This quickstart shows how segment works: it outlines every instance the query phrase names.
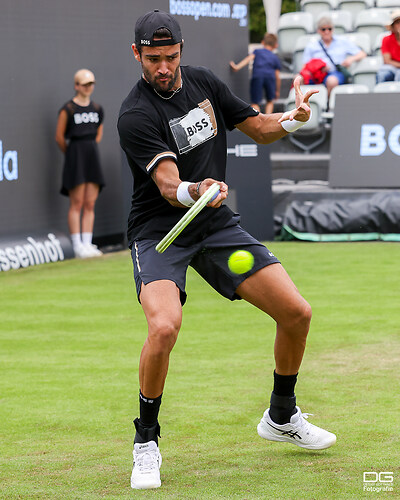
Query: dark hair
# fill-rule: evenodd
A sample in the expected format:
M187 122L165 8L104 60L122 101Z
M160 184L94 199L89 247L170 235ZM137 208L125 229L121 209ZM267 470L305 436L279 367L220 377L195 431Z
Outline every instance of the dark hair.
M163 27L158 29L154 32L153 37L159 39L168 39L172 38L172 34L170 30L167 28ZM141 55L142 51L142 46L140 45L136 47L140 55ZM183 43L184 42L180 42L180 51L182 54Z
M264 44L270 47L274 47L277 45L278 41L278 39L276 35L271 33L266 33L264 36L263 40Z

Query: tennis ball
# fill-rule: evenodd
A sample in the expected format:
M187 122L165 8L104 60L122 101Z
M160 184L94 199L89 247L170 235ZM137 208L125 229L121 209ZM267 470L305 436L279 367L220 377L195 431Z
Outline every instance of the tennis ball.
M231 272L238 274L243 274L251 270L254 264L254 259L253 255L249 252L245 250L238 250L231 254L228 260L228 266Z

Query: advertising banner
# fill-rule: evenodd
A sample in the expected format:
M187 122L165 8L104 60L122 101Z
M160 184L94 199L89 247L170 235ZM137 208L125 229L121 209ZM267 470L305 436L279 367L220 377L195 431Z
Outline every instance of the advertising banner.
M331 159L329 171L329 183L331 187L356 188L400 188L400 93L370 93L355 95L338 95L335 104L335 112L332 128Z
M122 242L126 229L126 182L129 190L132 184L131 175L121 160L121 152L116 124L121 103L141 76L141 65L134 59L131 45L134 39L134 26L138 17L154 8L171 12L180 22L185 41L181 64L201 65L208 67L227 83L240 97L248 100L248 71L235 74L229 68L230 59L237 60L247 54L248 38L248 17L247 0L224 1L158 0L152 4L145 0L85 0L56 1L3 0L0 19L0 110L0 241L26 241L33 233L45 239L50 232L68 235L67 215L69 204L68 197L60 195L61 180L64 158L55 141L55 131L59 109L74 96L73 76L78 69L87 68L95 73L96 85L92 98L104 108L104 134L99 149L106 185L97 200L94 239L105 241L111 236L120 235ZM27 261L20 250L22 267ZM3 262L3 270L9 266Z

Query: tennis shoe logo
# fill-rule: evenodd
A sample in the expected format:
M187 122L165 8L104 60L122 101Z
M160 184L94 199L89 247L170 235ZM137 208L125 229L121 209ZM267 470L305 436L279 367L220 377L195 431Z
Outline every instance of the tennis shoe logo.
M298 432L294 430L286 430L280 429L272 425L268 422L267 422L269 426L278 431L283 435L288 436L294 439L294 440L297 438L301 440L302 438Z

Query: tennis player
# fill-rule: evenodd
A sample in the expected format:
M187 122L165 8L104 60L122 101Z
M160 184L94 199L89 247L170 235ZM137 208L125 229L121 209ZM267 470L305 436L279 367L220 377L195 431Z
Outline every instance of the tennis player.
M129 244L131 248L137 294L148 323L148 336L142 349L139 367L140 401L140 417L135 419L134 464L131 479L132 488L141 489L156 488L161 485L160 475L161 457L158 445L160 430L158 417L171 351L177 339L182 319L182 307L186 300L185 279L188 266L192 266L219 293L231 300L244 299L272 317L276 322L274 386L269 406L257 427L259 436L272 441L285 441L313 450L326 448L336 443L335 435L311 424L305 419L296 403L294 390L304 351L311 318L311 307L300 294L276 257L263 245L241 228L238 218L223 203L229 194L225 178L227 148L225 128L237 128L260 144L271 143L303 125L310 117L309 99L315 90L302 95L298 79L294 83L296 91L296 108L290 112L267 115L260 113L234 95L223 82L207 69L180 65L183 41L179 24L170 14L156 10L138 18L135 29L134 57L142 66L142 76L122 104L118 124L121 145L125 153L134 178L134 189L128 227ZM193 220L164 253L158 253L154 247L195 202L215 181L220 185L220 193ZM245 249L254 255L254 267L244 275L232 274L227 265L229 255L236 249Z

